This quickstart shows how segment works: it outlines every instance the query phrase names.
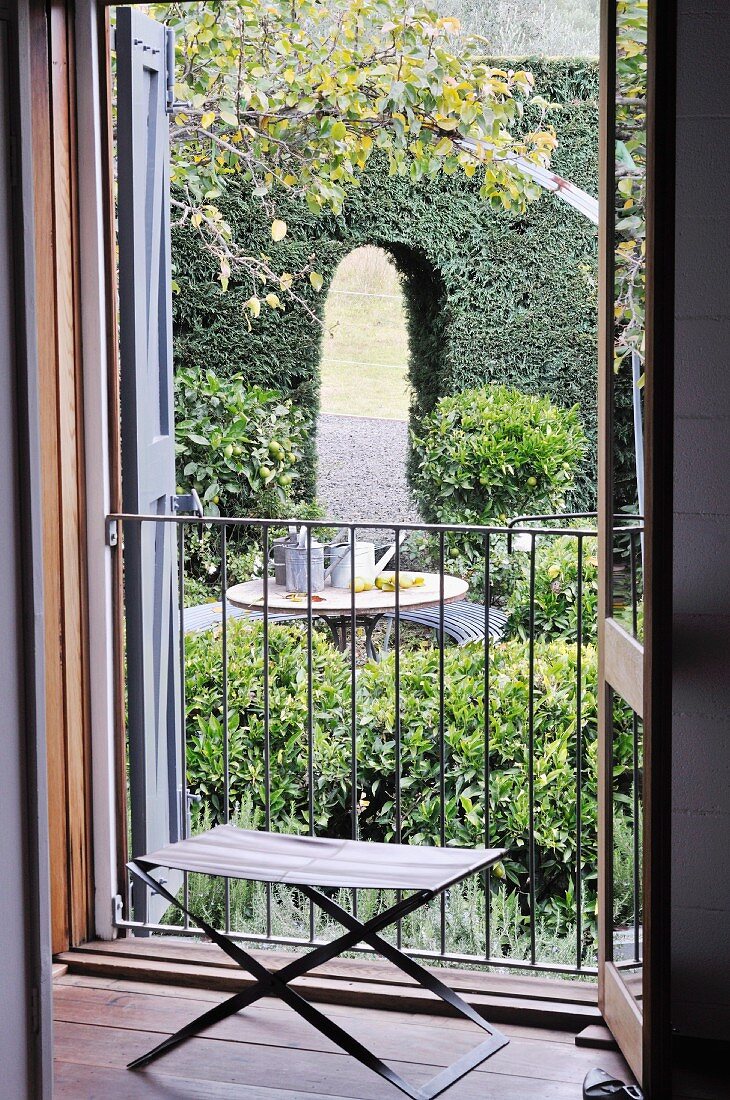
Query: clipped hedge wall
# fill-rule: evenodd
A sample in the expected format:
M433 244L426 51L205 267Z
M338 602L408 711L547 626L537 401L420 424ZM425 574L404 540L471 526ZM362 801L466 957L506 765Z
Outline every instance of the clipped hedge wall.
M594 503L596 419L596 272L597 240L595 227L566 204L546 194L523 216L494 209L478 197L478 178L445 177L414 184L407 178L390 178L382 162L372 161L340 217L311 214L301 200L280 195L277 209L290 228L284 241L273 245L259 199L234 186L220 204L239 236L255 252L265 252L281 270L298 270L311 256L325 283L319 295L306 285L302 292L321 314L336 266L352 250L368 243L390 252L401 274L409 318L411 379L415 394L412 415L415 424L440 396L489 382L500 382L531 393L546 393L554 403L568 407L578 403L590 445L572 503L586 508ZM321 331L291 303L284 312L264 311L249 333L242 306L252 291L250 283L232 283L227 294L221 294L209 261L192 230L177 229L173 239L175 278L181 290L174 298L174 321L177 363L213 367L220 375L242 373L251 383L285 389L314 417L317 413ZM556 105L550 115L561 140L553 162L557 171L595 195L597 187L598 71L594 61L529 59L499 63L533 70L538 90ZM314 432L300 488L305 495L314 493L316 460ZM526 126L536 121L531 107L526 113Z

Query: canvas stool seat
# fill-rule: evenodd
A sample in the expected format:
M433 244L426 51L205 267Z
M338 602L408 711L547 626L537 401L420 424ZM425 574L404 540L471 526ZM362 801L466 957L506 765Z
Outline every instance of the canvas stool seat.
M505 856L505 849L471 849L378 843L273 833L220 825L199 835L176 842L131 861L127 866L141 881L184 912L221 949L257 980L254 985L218 1004L128 1066L139 1070L187 1039L266 996L278 996L328 1038L414 1100L432 1100L461 1077L507 1044L509 1039L489 1024L465 1001L429 971L378 934L388 926L420 908L468 876L488 868ZM488 1038L424 1085L414 1086L291 988L289 982L360 943L365 943L488 1034ZM347 930L331 943L320 944L272 974L256 958L183 905L149 872L159 867L189 872L295 886ZM336 888L397 890L406 894L387 910L363 923L323 891Z

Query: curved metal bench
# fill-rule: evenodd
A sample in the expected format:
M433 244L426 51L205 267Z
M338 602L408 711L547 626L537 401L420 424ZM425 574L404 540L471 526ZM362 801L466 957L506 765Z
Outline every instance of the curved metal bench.
M485 609L484 605L465 600L443 605L443 630L445 635L461 646L474 642L483 642L485 638ZM434 631L437 641L441 627L441 610L438 605L429 608L415 609L401 608L399 612L400 620L429 628ZM488 613L488 627L491 640L496 643L500 641L504 635L508 618L507 613L500 609L490 606ZM385 635L378 655L379 659L387 655L392 627L396 613L388 611L380 617L388 620Z
M443 605L443 629L445 635L461 646L476 642L483 643L485 636L485 609L483 605L465 600ZM373 616L365 625L366 651L370 659L380 660L387 656L395 611L387 611ZM222 602L197 605L184 609L184 633L197 633L210 629L222 622ZM434 606L427 608L400 608L399 615L401 622L406 622L432 629L438 641L441 624L440 607ZM488 617L489 634L493 643L500 642L505 632L508 615L500 609L490 606ZM228 620L244 618L250 621L263 621L263 612L246 610L227 604ZM376 651L373 641L373 632L382 619L388 620L381 647ZM281 613L268 615L269 622L290 622L302 619L300 615Z
M184 609L184 627L185 633L195 633L202 632L222 623L222 602L211 602L190 607ZM227 620L243 618L252 621L262 621L264 617L263 612L255 611L249 611L236 607L229 603L227 607ZM268 614L269 622L284 622L291 621L298 616L283 614Z

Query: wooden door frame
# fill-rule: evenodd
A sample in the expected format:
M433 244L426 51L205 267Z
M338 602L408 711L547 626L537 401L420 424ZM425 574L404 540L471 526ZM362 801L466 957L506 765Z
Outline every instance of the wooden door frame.
M46 729L51 887L52 944L54 952L85 941L93 932L91 765L86 529L86 467L80 283L76 79L74 5L67 0L30 0L30 53L35 243L36 328L40 385L42 515L44 559Z
M645 389L644 396L645 432L644 645L637 661L637 643L612 619L609 564L612 542L613 492L611 450L612 426L614 268L614 216L613 143L615 104L615 0L601 0L601 99L599 275L599 676L599 951L599 1004L642 1082L646 1098L670 1096L670 1006L671 717L673 432L675 87L676 83L676 6L674 0L650 0L648 33L646 306ZM644 769L643 904L644 948L642 1027L637 1029L639 1013L612 963L610 945L612 761L611 737L607 733L612 691L610 684L621 692L643 716Z

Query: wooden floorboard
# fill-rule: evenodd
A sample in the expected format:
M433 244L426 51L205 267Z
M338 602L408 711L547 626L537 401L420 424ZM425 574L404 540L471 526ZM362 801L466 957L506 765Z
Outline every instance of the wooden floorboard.
M252 984L254 979L235 965L218 949L207 945L154 940L136 941L129 939L110 944L89 944L58 956L72 974L103 978L143 980L183 987L235 992ZM441 968L436 972L461 994L467 996L478 1012L497 1023L513 1022L578 1031L601 1020L594 987L588 983L546 980ZM359 1005L383 1010L390 1009L439 1015L453 1014L453 1010L427 993L391 965L356 959L338 959L295 980L291 985L313 1003ZM266 968L277 969L296 956L279 952L251 952Z
M189 1009L191 1017L225 998L226 994L211 990L173 986L158 983L146 982L144 986L146 994L178 999L182 1002L199 1002ZM111 990L120 993L138 993L140 988L139 981L69 974L64 984L69 987ZM501 1023L499 1028L509 1035L519 1035L533 1039L539 1034L540 1041L572 1045L576 1042L574 1032L508 1023ZM355 1020L362 1015L369 1016L372 1010L354 1005L330 1004L326 1010L327 1015L334 1018L347 1017ZM449 1017L438 1018L438 1026L442 1029L466 1029L473 1032L473 1025L462 1017ZM417 1023L422 1014L392 1013L394 1020L406 1024ZM276 999L264 998L258 1004L262 1010L280 1010L280 1004Z
M578 982L558 977L545 978L532 975L509 975L486 970L471 970L449 967L433 969L440 975L447 974L450 986L457 991L479 993L589 1005L597 1005L597 984L593 981ZM237 970L239 966L217 946L206 942L183 940L178 937L155 937L145 938L126 937L111 941L92 941L63 955L64 960L72 960L80 953L134 959L146 959ZM365 955L361 958L336 958L317 967L313 974L332 980L413 985L413 980L392 966L380 960ZM253 950L252 954L268 969L277 969L303 953L278 950Z
M55 1015L56 1096L78 1100L113 1097L211 1097L274 1100L394 1100L402 1094L344 1054L283 1004L269 998L178 1048L144 1071L133 1073L125 1069L126 1063L211 1005L221 994L166 988L162 993L155 984L139 982L120 990L119 983L68 975L54 983ZM509 1044L447 1093L450 1100L575 1100L582 1077L596 1062L595 1052L574 1047L562 1034L512 1026ZM373 1009L329 1005L326 1011L413 1082L422 1083L479 1041L482 1033L468 1022ZM619 1054L601 1051L601 1063L614 1072L626 1072Z

